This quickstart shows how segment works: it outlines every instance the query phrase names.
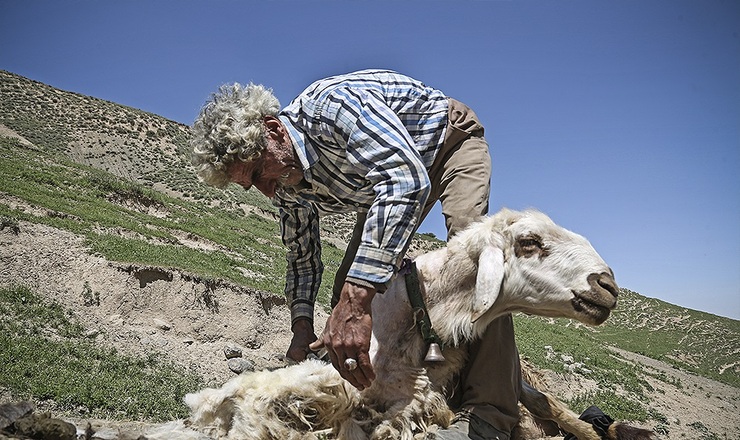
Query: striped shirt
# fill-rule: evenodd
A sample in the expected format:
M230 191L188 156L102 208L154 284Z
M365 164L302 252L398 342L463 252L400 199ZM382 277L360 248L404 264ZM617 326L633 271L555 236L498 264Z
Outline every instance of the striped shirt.
M360 246L347 277L381 286L387 284L396 271L401 255L414 232L431 187L427 172L442 145L447 121L448 100L443 93L406 76L391 71L366 70L319 80L311 85L280 112L279 118L286 127L304 171L304 180L299 186L278 191L274 202L280 209L282 240L288 248L287 261L286 294L290 302L293 321L299 318L313 319L314 304L323 270L319 232L319 217L324 214L354 212L367 212L367 218Z

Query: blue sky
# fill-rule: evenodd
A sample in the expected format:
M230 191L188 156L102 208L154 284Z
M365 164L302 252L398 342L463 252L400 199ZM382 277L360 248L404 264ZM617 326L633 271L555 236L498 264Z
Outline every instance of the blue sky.
M485 124L493 158L491 209L537 207L566 227L586 236L615 271L620 286L679 305L740 320L740 2L732 0L547 1L266 1L131 1L127 2L0 0L0 68L59 88L120 103L190 125L207 97L223 82L255 82L270 86L284 106L315 78L371 67L391 68L419 79L472 106ZM422 226L420 230L446 236L438 210Z

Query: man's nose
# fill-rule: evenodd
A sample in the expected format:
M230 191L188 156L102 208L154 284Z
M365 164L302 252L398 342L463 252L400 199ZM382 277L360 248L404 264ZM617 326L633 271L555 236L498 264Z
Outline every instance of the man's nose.
M253 185L268 198L272 198L275 196L276 182L271 180L270 181L266 181L254 182Z

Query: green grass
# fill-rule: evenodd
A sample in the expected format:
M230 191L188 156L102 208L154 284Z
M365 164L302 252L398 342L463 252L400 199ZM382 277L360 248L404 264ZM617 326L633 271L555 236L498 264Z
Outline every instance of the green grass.
M656 299L644 297L627 289L621 289L618 308L604 326L600 327L595 336L604 343L617 342L612 344L622 349L663 361L678 368L740 388L740 377L734 368L726 368L737 361L737 352L740 346L740 321L721 317L672 305Z
M600 389L595 391L581 393L568 401L569 406L573 409L581 412L592 405L596 405L606 413L610 415L613 419L622 421L625 420L642 422L654 418L647 407L633 397L627 397L619 395L613 390L609 389Z
M82 409L92 417L137 419L164 421L187 416L187 409L181 401L183 394L201 389L203 385L199 378L152 355L145 358L137 358L120 354L114 350L99 347L85 337L83 326L58 304L46 301L29 289L21 286L0 288L0 366L0 384L18 398L40 401L52 400L63 411L78 412Z
M566 319L551 320L519 314L515 316L515 333L520 354L539 367L566 374L577 374L595 381L599 387L597 391L586 391L567 401L574 411L581 412L591 405L596 405L615 419L639 421L644 421L649 417L648 408L641 403L647 401L647 393L653 389L643 377L641 368L627 362L606 347L591 331L584 327L570 325ZM565 365L575 366L576 362L583 365L570 372ZM562 355L574 359L565 363Z
M225 279L237 284L282 295L284 283L285 249L281 242L277 223L253 214L245 216L239 211L211 207L203 203L172 198L143 186L114 176L106 172L75 163L59 155L27 149L14 139L0 137L0 191L23 200L32 206L36 212L26 212L0 203L0 214L9 225L20 220L44 224L83 235L91 250L112 261L174 268L208 279ZM341 260L341 251L328 244L323 251L326 268L324 279L331 280ZM206 251L185 246L178 241L177 236L195 237L217 246L220 251ZM331 283L323 283L319 295L320 304L328 304ZM157 216L146 213L150 206L165 214Z

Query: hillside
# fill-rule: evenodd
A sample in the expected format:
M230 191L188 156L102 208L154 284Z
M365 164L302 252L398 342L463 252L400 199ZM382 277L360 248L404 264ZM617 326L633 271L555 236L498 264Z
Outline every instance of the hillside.
M282 290L283 253L271 204L258 193L234 188L221 192L197 183L188 163L187 127L152 114L54 88L0 70L0 313L0 364L20 366L0 372L0 402L31 396L43 408L74 417L94 417L153 421L182 415L181 394L201 386L218 384L234 374L222 351L228 344L240 347L242 364L262 368L280 365L289 334ZM578 410L595 402L609 413L655 429L665 439L694 438L707 439L740 438L740 428L729 426L740 406L740 322L678 307L622 288L618 310L603 327L591 328L567 320L515 317L521 354L542 370L552 390ZM58 346L62 353L72 344L82 344L85 354L70 356L99 359L88 363L66 378L64 368L50 373L41 366L59 363L59 356L20 363L26 349L34 356ZM136 383L131 369L158 372L165 378L155 402L129 397L126 403L116 399ZM102 366L119 363L128 366L118 389L102 383L99 395L77 394L73 386L83 376L109 374ZM349 219L337 216L324 222L325 233L332 237L323 254L330 278L338 265ZM416 250L440 245L435 239L417 236ZM179 371L186 381L175 382L169 371ZM325 306L329 293L324 285L319 300ZM51 387L46 376L60 377Z
M16 133L32 144L48 152L60 153L77 163L100 169L127 180L143 184L176 197L203 201L229 210L258 207L269 212L274 212L267 199L255 192L231 191L222 192L200 185L189 167L189 155L187 151L188 127L155 115L95 98L64 91L0 70L0 123L11 133Z

